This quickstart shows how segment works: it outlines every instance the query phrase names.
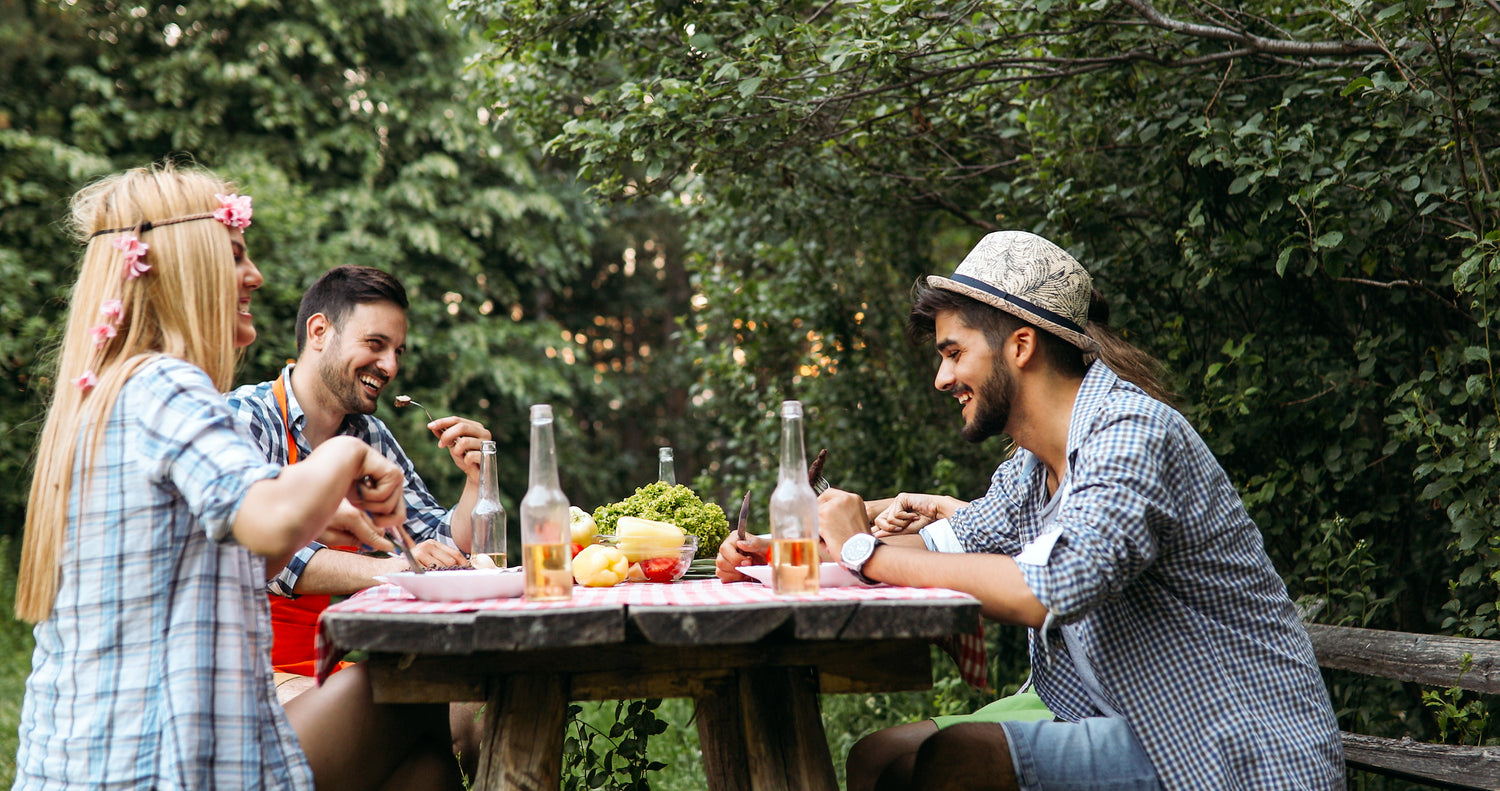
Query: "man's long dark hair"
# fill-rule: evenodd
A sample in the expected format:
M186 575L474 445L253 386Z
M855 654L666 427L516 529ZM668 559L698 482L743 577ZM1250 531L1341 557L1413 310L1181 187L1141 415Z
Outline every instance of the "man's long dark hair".
M1037 328L1041 355L1058 371L1082 378L1090 361L1082 350L1070 343L1009 313L959 293L932 287L921 277L913 287L913 305L907 323L908 339L915 344L926 345L934 339L936 318L940 312L953 312L965 326L981 331L990 346L998 351L1015 330L1025 327ZM1109 308L1102 294L1096 289L1092 290L1086 334L1100 345L1099 358L1120 377L1136 385L1153 398L1175 406L1175 395L1163 382L1165 367L1152 356L1128 343L1109 327Z

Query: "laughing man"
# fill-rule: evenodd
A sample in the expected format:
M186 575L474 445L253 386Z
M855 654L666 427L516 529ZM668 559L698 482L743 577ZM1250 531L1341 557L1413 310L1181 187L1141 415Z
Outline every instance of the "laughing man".
M452 510L444 509L433 497L386 426L373 415L382 392L397 373L407 334L407 295L399 280L378 269L343 265L324 274L306 291L300 304L296 332L298 358L271 381L241 387L228 395L230 404L270 462L294 464L332 436L352 435L371 445L404 470L407 528L419 543L416 555L428 568L468 565L461 550L470 546L469 515L478 492L479 449L492 434L476 421L451 416L437 419L427 425L467 478L460 500ZM400 557L379 558L314 542L299 550L267 585L272 600L273 654L279 696L285 701L311 685L314 672L314 635L318 614L328 606L330 595L348 595L375 585L375 575L404 570L408 563ZM346 502L334 520L368 521L368 517Z
M986 235L950 277L929 277L917 291L910 318L915 336L933 340L941 361L934 386L956 398L969 442L1004 433L1019 447L996 471L986 497L969 504L909 494L904 507L949 522L967 552L953 555L880 540L870 532L873 511L855 494L830 489L820 497L819 532L839 562L867 579L900 585L944 587L974 594L990 619L1029 627L1033 686L1056 720L966 723L931 732L919 746L909 775L879 786L921 789L1339 789L1345 784L1339 732L1309 639L1251 521L1222 468L1184 417L1094 359L1099 344L1086 333L1092 279L1070 255L1040 236L1014 231Z

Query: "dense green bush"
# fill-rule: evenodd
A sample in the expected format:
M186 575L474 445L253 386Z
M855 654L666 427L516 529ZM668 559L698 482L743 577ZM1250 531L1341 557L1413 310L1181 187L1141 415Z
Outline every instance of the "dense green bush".
M1418 631L1494 635L1500 564L1495 460L1500 409L1493 369L1500 242L1500 114L1495 97L1500 12L1493 3L1443 0L1379 3L1022 2L1013 4L903 0L875 3L609 1L583 5L456 0L451 5L488 38L486 96L559 155L576 159L604 195L680 206L697 309L682 322L700 366L693 391L726 464L713 483L767 482L775 437L764 429L778 400L796 395L810 406L808 446L830 446L829 479L871 494L942 485L974 497L1005 450L999 443L961 447L945 400L927 391L934 356L900 341L909 285L919 274L949 271L981 233L1002 227L1036 230L1074 251L1112 302L1116 328L1168 362L1183 408L1237 481L1292 592L1338 597L1320 617ZM1367 730L1435 736L1437 725L1405 691L1362 703Z
M883 3L451 0L455 18L482 39L470 84L457 71L477 48L430 3L274 4L127 8L58 2L0 5L0 267L12 286L0 299L0 473L21 481L46 386L39 358L58 319L74 253L55 227L65 196L92 175L183 151L241 181L258 199L251 251L268 271L258 310L262 334L244 378L266 377L289 351L291 311L303 285L330 263L367 262L397 271L417 297L404 387L427 406L487 417L503 446L502 485L515 502L524 482L524 405L537 400L567 404L559 435L566 488L588 510L651 480L651 447L671 443L704 499L733 506L747 486L767 497L774 478L776 402L794 396L809 405L807 446L830 448L828 479L871 495L918 488L975 497L1006 450L1002 440L964 447L949 402L928 390L935 356L901 339L909 286L920 274L948 271L983 232L1004 227L1034 230L1073 250L1111 300L1117 329L1167 361L1184 409L1239 485L1293 594L1325 598L1320 620L1494 637L1500 598L1494 321L1500 278L1500 115L1495 97L1500 12L1490 0L1199 3L889 0ZM1471 702L1333 677L1332 692L1345 726L1367 732L1488 741ZM872 707L896 719L923 714L870 701L829 726L852 739ZM444 461L420 442L417 420L392 419L424 470ZM0 517L18 526L25 490L0 491ZM1021 652L997 652L996 678L1024 676Z

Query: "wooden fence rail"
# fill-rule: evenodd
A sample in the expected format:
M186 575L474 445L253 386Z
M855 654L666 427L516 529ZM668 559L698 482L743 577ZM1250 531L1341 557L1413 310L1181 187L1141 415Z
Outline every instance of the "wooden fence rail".
M1500 641L1311 624L1306 625L1321 667L1442 688L1457 688L1487 694L1500 693ZM1342 733L1348 766L1442 788L1500 790L1500 747L1470 747L1421 743L1408 738L1395 739Z

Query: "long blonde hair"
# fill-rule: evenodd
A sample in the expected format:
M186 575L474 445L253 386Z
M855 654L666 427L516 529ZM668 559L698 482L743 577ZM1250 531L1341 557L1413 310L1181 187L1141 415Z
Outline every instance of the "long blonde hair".
M235 361L236 286L234 256L227 227L211 219L168 224L139 231L140 240L150 245L143 260L151 270L134 280L123 277L126 255L113 244L119 233L94 234L107 229L126 229L215 210L220 204L214 195L233 193L231 185L204 169L175 167L170 164L112 175L83 188L72 200L71 229L86 247L72 297L53 382L54 394L37 449L35 470L30 491L15 606L18 617L34 623L49 618L57 594L78 453L83 452L83 479L78 482L80 505L87 496L90 470L114 404L130 375L159 354L179 358L203 369L221 392L230 389ZM90 329L103 323L106 300L121 300L117 335L98 345ZM98 379L90 389L75 383L89 371Z

